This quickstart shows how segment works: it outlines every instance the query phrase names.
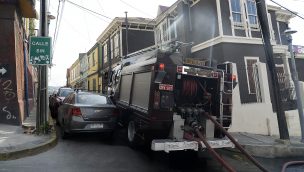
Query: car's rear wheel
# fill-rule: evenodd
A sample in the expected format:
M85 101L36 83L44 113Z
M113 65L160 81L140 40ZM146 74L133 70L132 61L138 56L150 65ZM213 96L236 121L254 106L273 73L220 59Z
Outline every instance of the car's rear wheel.
M67 139L69 135L70 134L65 131L65 126L63 122L60 128L60 132L62 140L63 139Z

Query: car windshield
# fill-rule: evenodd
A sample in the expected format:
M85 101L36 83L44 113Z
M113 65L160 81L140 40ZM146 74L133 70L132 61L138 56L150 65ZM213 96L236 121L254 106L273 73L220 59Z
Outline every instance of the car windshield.
M110 102L107 97L101 95L93 94L81 94L77 96L77 103L88 105L105 104L110 104Z
M65 96L69 95L69 93L73 92L73 90L67 89L65 90L61 90L59 96L60 97L67 97Z

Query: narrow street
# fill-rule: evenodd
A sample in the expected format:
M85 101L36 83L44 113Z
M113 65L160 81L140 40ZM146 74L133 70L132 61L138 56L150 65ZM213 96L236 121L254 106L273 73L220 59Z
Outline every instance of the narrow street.
M0 171L11 172L30 172L37 171L49 172L53 171L70 172L94 171L98 172L103 171L109 172L113 171L136 172L166 172L200 172L205 171L220 172L224 171L222 167L210 157L205 160L203 158L195 159L185 152L180 152L172 154L150 152L149 150L145 149L134 150L128 147L126 138L125 137L125 130L121 129L115 133L112 141L103 136L94 134L89 135L87 134L73 136L67 140L59 139L58 144L56 147L48 151L35 156L9 161L0 161ZM249 172L260 171L244 160L241 156L225 151L220 154L227 160L240 172ZM260 162L264 164L269 171L274 172L279 171L286 159L259 159ZM291 160L300 160L301 158Z

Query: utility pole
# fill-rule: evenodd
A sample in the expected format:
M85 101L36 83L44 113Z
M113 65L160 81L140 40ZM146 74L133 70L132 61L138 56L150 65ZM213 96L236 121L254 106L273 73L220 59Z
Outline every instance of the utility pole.
M48 72L47 65L39 65L38 68L38 94L37 101L38 99L37 108L36 127L37 130L39 130L41 125L46 125L47 119L47 93L48 81L47 83L48 76ZM48 5L47 0L40 0L40 18L39 29L40 33L39 36L44 37L48 36L47 31L48 33L47 24L47 3ZM45 135L46 131L46 127L43 127L43 131L42 131Z
M128 58L129 51L128 44L128 18L127 13L128 13L126 10L125 15L125 20L126 34L126 58Z
M278 81L277 73L275 65L273 58L273 49L270 40L270 34L269 29L268 18L266 8L266 4L265 0L256 0L258 19L259 20L262 34L265 45L265 52L267 64L268 67L270 72L271 82L274 99L275 107L276 107L278 124L279 129L280 139L285 140L289 140L289 134L286 121L285 114L285 113L282 107L281 95L279 86Z
M291 55L291 68L292 76L294 83L296 94L297 104L299 116L300 121L301 133L301 142L304 143L304 116L303 111L301 94L299 82L298 78L298 74L297 72L295 60L292 43L292 34L297 33L295 32L297 31L288 29L284 32L288 39L290 55Z

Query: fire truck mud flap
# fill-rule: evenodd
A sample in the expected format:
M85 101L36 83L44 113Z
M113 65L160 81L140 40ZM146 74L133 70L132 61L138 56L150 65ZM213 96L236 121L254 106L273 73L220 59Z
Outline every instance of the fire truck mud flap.
M196 141L189 141L187 140L177 141L166 139L160 139L156 140L153 140L151 145L151 149L154 151L164 151L167 153L169 153L171 151L190 150L198 151L199 149L199 143ZM216 149L219 148L233 148L235 147L233 143L228 139L211 139L213 140L208 140L208 142L212 148ZM202 149L206 148L205 147L205 146L202 142Z

